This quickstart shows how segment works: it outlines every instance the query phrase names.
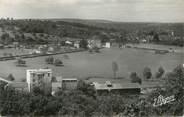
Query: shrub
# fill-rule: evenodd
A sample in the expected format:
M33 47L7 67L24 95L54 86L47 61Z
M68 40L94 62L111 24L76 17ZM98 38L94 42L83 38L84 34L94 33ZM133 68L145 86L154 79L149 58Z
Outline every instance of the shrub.
M150 79L152 76L151 69L149 67L145 67L143 71L143 77L146 79Z
M164 67L160 67L156 73L156 78L161 78L165 72L166 71L162 68Z
M54 65L59 66L63 66L63 62L59 59L56 59L54 63Z
M14 76L11 74L9 74L7 78L8 80L13 81L15 80Z
M52 76L51 82L57 82L57 80L55 76Z
M52 56L50 56L45 59L45 60L47 64L53 64L54 62L54 57Z
M141 78L138 77L136 72L132 72L130 75L130 78L132 83L137 83L141 84L142 82Z

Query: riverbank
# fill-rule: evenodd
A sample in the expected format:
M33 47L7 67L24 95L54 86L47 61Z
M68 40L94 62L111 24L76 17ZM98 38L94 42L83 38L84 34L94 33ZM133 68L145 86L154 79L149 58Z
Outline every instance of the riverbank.
M52 55L63 54L72 53L86 51L83 49L74 49L72 50L67 50L59 52L47 53L41 54L43 53L37 54L30 54L16 55L5 57L0 57L0 61L15 60L17 58L24 58L22 59L28 58L32 58L44 56L48 56Z

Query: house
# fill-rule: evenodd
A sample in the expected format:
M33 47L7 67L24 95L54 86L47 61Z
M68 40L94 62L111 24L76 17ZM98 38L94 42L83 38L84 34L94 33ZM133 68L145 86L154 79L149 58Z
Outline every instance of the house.
M80 49L80 42L79 41L75 41L74 43L74 47L78 49L79 47Z
M30 51L30 54L41 54L41 51L36 49L33 49L31 53Z
M62 82L52 82L52 94L54 94L60 90L62 90Z
M66 78L62 79L62 77L56 78L57 80L57 82L52 82L52 95L53 95L57 92L61 90L73 90L77 88L78 80L75 78Z
M19 42L13 42L13 44L14 48L18 48L19 46Z
M148 41L146 39L142 39L141 41L142 43L146 43Z
M88 41L88 48L92 49L92 48L96 47L101 48L102 47L101 40L91 39L89 40Z
M0 84L5 84L4 88L6 88L10 87L16 89L14 90L23 91L27 91L28 89L28 84L24 82L16 82L7 80L4 78L0 77Z
M106 42L105 44L105 48L111 48L111 43L110 42Z
M137 83L126 83L122 84L118 83L111 83L110 81L106 81L106 83L100 83L94 82L92 83L97 93L97 94L101 95L102 94L110 93L121 94L140 94L141 89L139 84Z
M62 79L62 89L65 90L72 90L77 88L78 81L77 78L64 78L66 79Z
M72 45L74 43L72 41L66 40L65 43L67 45Z
M28 91L31 92L32 92L34 87L38 87L44 90L44 93L48 94L51 93L51 87L52 71L51 69L30 69L26 71L26 77L28 85Z
M54 47L50 47L52 46L48 47L48 52L53 52L54 51Z
M13 88L18 91L28 91L28 84L25 82L10 82L12 83L8 83L5 87L5 88L9 87Z

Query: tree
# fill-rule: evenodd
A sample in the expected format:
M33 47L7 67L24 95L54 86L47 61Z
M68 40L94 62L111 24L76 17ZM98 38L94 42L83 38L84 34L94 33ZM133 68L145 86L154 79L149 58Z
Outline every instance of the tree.
M138 77L136 72L132 72L130 75L130 78L132 83L137 83L141 84L142 82L141 78Z
M113 62L112 63L112 69L114 74L114 78L116 78L116 75L119 68L117 63L115 61Z
M100 52L100 48L99 48L95 46L94 48L93 48L96 53L99 53Z
M143 71L143 77L146 79L150 79L152 76L151 69L149 67L145 67Z
M52 76L51 82L57 82L57 80L55 76Z
M154 34L153 38L154 42L158 43L159 41L160 43L159 34L155 33L157 34Z
M57 66L63 66L63 62L59 59L57 59L54 61L54 65Z
M54 62L54 57L52 56L50 56L46 58L45 61L47 64L53 64Z
M166 71L162 68L164 67L159 67L158 71L156 73L156 78L161 78L165 72Z
M17 61L17 66L26 66L26 61L21 59L20 57Z
M8 80L13 81L15 80L14 76L11 74L9 74L7 78Z
M41 87L35 86L34 85L33 91L34 95L44 95L44 91Z
M62 56L66 59L69 59L69 56L66 54L65 54Z
M8 53L7 54L6 52L2 54L4 55L2 56L7 57Z
M79 42L79 44L80 48L87 49L88 48L88 44L87 40L83 39Z
M2 43L5 44L10 43L10 35L8 33L4 33L3 35L2 33L1 40L2 38Z
M94 98L96 97L96 92L93 86L88 83L87 83L82 80L80 80L77 85L77 90L82 91L85 95L90 96Z
M166 74L164 80L165 78L165 83L163 84L164 90L160 88L159 88L151 93L151 95L149 95L147 100L149 101L148 103L152 102L156 97L157 99L159 95L166 97L174 96L174 100L173 100L170 102L164 104L158 107L149 109L150 110L152 110L152 113L156 115L162 115L177 116L181 116L183 115L184 105L183 101L183 96L184 78L184 69L182 65L178 66L173 70L173 71Z

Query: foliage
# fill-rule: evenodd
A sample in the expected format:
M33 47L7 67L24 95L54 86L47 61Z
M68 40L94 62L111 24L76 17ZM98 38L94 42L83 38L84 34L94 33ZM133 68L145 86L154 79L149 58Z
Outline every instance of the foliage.
M162 68L164 67L160 67L156 73L156 78L161 78L165 72L166 71Z
M1 42L4 44L8 44L12 42L12 40L9 34L7 33L3 33L1 36Z
M138 77L136 72L132 72L130 75L130 78L132 83L137 83L141 84L142 82L141 78Z
M26 66L26 61L21 59L22 58L18 59L17 60L17 66Z
M54 57L52 56L50 56L46 58L45 61L47 64L53 64L54 62Z
M97 96L95 94L96 92L93 86L92 86L88 83L85 82L81 80L79 82L78 80L77 90L81 91L86 95L94 98Z
M15 77L11 74L9 74L7 78L8 80L13 81L15 80Z
M62 56L66 59L69 59L69 56L66 54L65 54Z
M150 68L149 67L145 67L143 71L143 77L146 79L150 79L152 77L152 73Z
M88 48L88 44L87 40L83 39L79 42L79 44L80 48L87 49Z
M182 23L175 23L171 24L159 23L160 24L154 23L111 23L87 22L89 21L75 22L60 21L44 20L14 20L10 22L6 20L2 20L4 21L0 21L0 26L6 29L7 26L10 29L15 32L14 34L15 38L10 37L8 33L4 33L2 36L1 42L4 44L10 44L14 41L17 41L21 43L28 44L44 44L52 42L56 43L54 42L57 40L52 40L49 36L53 35L57 36L60 41L63 37L67 37L85 39L91 38L95 35L96 35L98 36L102 43L108 42L111 40L109 39L114 39L115 42L119 43L119 46L128 42L131 43L139 43L143 38L147 38L151 37L153 38L149 39L149 43L154 43L168 45L184 46L182 35L183 25ZM32 37L26 36L21 36L27 33L29 33L33 35ZM167 30L171 30L175 33L173 34L175 35L171 36L169 31ZM162 39L162 35L167 37L166 39ZM20 30L14 30L14 27L16 27ZM45 36L43 35L47 35L47 37Z
M57 78L54 76L52 76L51 82L57 82Z
M94 48L93 48L96 53L99 53L100 52L100 48L99 48L95 46Z
M54 64L56 66L63 66L63 62L59 59L55 59Z
M115 61L113 62L112 63L112 69L114 74L114 78L116 78L116 74L119 69L118 65Z
M114 94L96 95L96 93L93 86L83 81L79 81L79 83L76 90L60 91L57 95L53 96L49 95L44 95L39 88L34 89L33 93L30 93L17 91L11 88L4 88L5 84L0 83L0 114L3 116L63 116L88 116L86 117L95 116L133 116L131 117L138 116L175 116L181 116L184 107L183 102L184 72L183 66L178 66L171 72L165 75L165 89L159 88L151 93L148 97L144 97L136 95L122 95ZM175 95L175 101L156 107L153 106L154 99L158 97L161 93L165 97ZM137 73L132 73L131 76L133 78L137 76Z

